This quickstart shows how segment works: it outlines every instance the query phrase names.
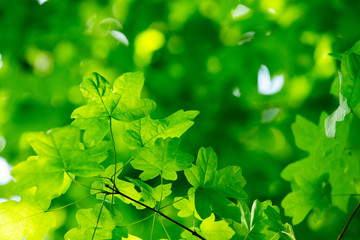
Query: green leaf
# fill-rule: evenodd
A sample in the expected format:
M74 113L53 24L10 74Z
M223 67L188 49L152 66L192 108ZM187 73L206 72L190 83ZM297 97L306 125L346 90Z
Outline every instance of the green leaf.
M156 206L156 203L163 200L172 193L171 189L172 185L171 183L157 186L158 187L153 188L149 185L141 181L141 180L129 178L131 182L141 189L141 193L140 194L142 198L141 202L147 205L152 208ZM142 207L141 207L139 208L144 208Z
M136 200L140 200L141 196L135 189L135 185L132 183L127 181L121 180L118 177L120 174L123 167L123 163L117 163L116 170L117 168L117 173L115 179L115 184L119 191L128 196ZM101 175L101 177L99 181L95 181L92 185L92 187L91 194L95 194L101 190L111 191L110 189L105 186L106 185L110 185L108 186L113 187L113 183L109 179L113 177L115 170L115 165L113 164L106 168L106 169ZM134 202L118 194L114 195L124 202L128 204L132 204L136 206ZM97 199L103 199L105 194L101 193L100 193L96 195ZM110 202L112 201L112 196L107 194L106 199L106 200Z
M229 227L228 223L223 220L217 221L215 221L215 215L211 213L211 216L203 221L200 226L201 233L202 233L207 240L227 240L232 238L232 237L235 233L233 229Z
M336 122L344 121L345 116L351 112L351 111L347 104L347 99L342 96L341 91L339 93L339 106L330 116L325 119L325 132L327 137L333 138L335 137L336 127ZM339 71L339 75L340 89L341 87L342 75Z
M151 148L139 148L134 150L132 154L133 160L131 163L134 168L144 172L140 174L140 178L145 181L156 177L160 174L162 178L169 180L176 180L177 176L176 171L180 171L186 169L190 167L193 160L193 158L190 154L184 153L178 150L180 143L180 138L168 138L164 139L160 138L155 141L155 145Z
M351 109L354 109L360 102L360 51L359 47L360 45L360 41L355 44L353 48L344 53L341 62L341 71L343 75L343 79L341 88L341 92L344 97L348 100L348 104Z
M212 148L201 148L199 151L196 164L189 169L185 169L185 175L190 184L196 188L195 197L195 202L196 210L202 219L209 217L212 211L225 218L229 218L240 221L241 214L240 211L232 201L228 200L228 198L242 199L246 198L246 194L243 189L246 182L242 175L241 168L237 166L230 166L218 171L217 168L217 156Z
M278 208L274 206L268 205L266 209L264 211L267 216L268 220L266 221L269 227L268 229L279 235L281 240L295 240L295 236L292 228L290 224L287 223L283 224L281 220L280 213L279 209Z
M264 223L267 219L266 214L265 216L264 210L267 206L271 205L271 201L262 202L255 200L252 206L251 211L245 202L239 200L238 206L240 209L242 214L241 219L241 223L234 222L233 225L235 230L237 234L241 236L241 239L256 240L271 239L274 235L274 233L268 230L268 226Z
M337 194L351 193L355 192L354 179L358 174L357 170L359 165L355 157L348 154L345 148L348 136L349 128L349 117L347 116L343 122L338 122L336 125L337 138L328 138L325 134L323 123L325 116L321 117L319 127L299 116L292 127L294 132L296 142L300 148L307 150L310 153L308 157L287 166L283 171L281 175L284 179L291 182L292 192L286 196L281 205L285 208L285 215L293 217L293 223L297 224L301 222L312 209L314 213L315 220L321 218L323 214L331 205L336 206L342 210L347 212L347 204L350 196L335 197L330 197Z
M233 227L240 239L254 240L273 239L295 240L293 231L290 225L286 223L284 225L281 221L279 210L276 206L272 206L271 200L269 200L262 202L255 200L252 205L251 211L245 202L239 200L238 206L241 210L242 214L241 223L233 222Z
M180 210L177 214L180 218L181 217L185 218L190 216L195 215L196 218L201 219L199 215L197 213L195 207L195 188L191 187L188 191L188 197L175 197L173 206L177 209Z
M103 171L103 167L99 164L107 158L107 152L111 147L110 142L103 142L89 149L84 150L80 142L80 130L71 126L67 126L62 128L58 128L51 130L46 133L43 132L28 134L28 141L38 156L29 157L26 161L20 163L13 168L12 174L17 181L16 184L20 192L35 186L37 187L37 194L39 198L44 197L56 197L64 193L70 187L71 179L75 176L89 177L98 175Z
M112 218L111 213L107 210L105 206L101 206L101 204L98 204L93 207L95 208L85 209L81 209L77 211L76 218L79 226L68 231L65 235L65 240L87 240L92 239L93 234L96 226L97 226L95 233L94 240L112 239L112 233L115 227L115 224ZM100 217L98 223L97 222L100 213ZM99 212L101 208L101 213Z
M43 240L46 236L50 229L55 227L55 218L54 214L50 212L46 212L50 205L50 200L44 199L39 200L35 199L33 191L25 191L21 196L22 198L20 202L10 200L0 204L0 239L5 240L21 240L25 239L38 240Z
M192 120L200 113L197 111L187 111L179 110L170 116L164 119L159 119L155 120L148 116L132 122L126 124L126 132L124 136L124 140L129 146L134 147L144 147L142 146L151 147L155 143L156 139L160 138L164 138L164 139L169 137L173 138L177 137L178 138L195 123Z
M81 87L84 97L88 98L89 100L87 105L75 109L71 117L76 120L71 124L85 130L84 137L84 142L87 146L91 146L101 141L110 129L110 119L112 118L121 121L129 122L139 119L149 114L154 110L155 104L152 100L140 98L140 94L144 81L143 73L137 72L135 73L126 73L117 78L114 83L112 88L107 80L97 73L93 73L82 81Z

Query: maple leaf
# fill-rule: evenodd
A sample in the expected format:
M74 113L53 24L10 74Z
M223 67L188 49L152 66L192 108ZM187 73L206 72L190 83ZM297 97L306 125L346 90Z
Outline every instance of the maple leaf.
M46 212L50 205L50 201L48 198L39 200L34 198L34 191L26 191L22 193L20 203L12 200L0 203L0 239L5 240L21 240L25 239L38 240L43 240L50 229L56 226L54 213Z
M202 219L204 219L210 216L212 211L223 217L241 221L240 220L241 215L240 211L233 202L227 198L243 199L246 198L246 194L243 189L246 182L242 175L241 168L237 166L229 166L220 170L217 170L217 156L212 148L201 148L198 153L196 164L190 168L185 170L185 175L190 184L196 188L195 197L195 202L196 210Z
M238 202L238 207L240 208L242 215L241 219L241 223L233 222L234 229L241 239L255 240L272 239L294 240L295 239L293 231L290 225L286 223L284 225L281 221L279 210L276 206L272 206L271 200L269 200L262 202L255 200L252 205L251 211L245 202L241 201Z
M110 142L103 142L89 149L84 150L80 142L80 130L75 127L69 126L61 128L56 128L51 130L46 133L42 132L34 133L28 135L28 141L38 156L30 156L27 160L16 165L12 170L13 177L17 180L16 185L20 192L35 186L37 187L36 194L39 198L46 197L56 197L64 193L69 187L73 177L78 176L87 177L99 175L104 169L99 163L107 159L107 152L111 147Z
M345 117L345 120L336 124L337 138L329 138L325 135L324 120L327 116L323 114L320 119L320 124L317 126L304 118L297 116L296 121L292 127L294 134L296 143L300 148L309 152L309 156L306 158L291 164L286 167L281 174L282 178L291 182L292 192L286 196L282 202L286 216L293 216L293 223L298 224L304 219L311 210L314 210L314 216L315 220L321 218L325 210L329 208L331 205L336 206L342 210L347 212L347 204L350 196L344 196L340 199L333 195L355 192L354 178L358 175L358 163L355 157L349 155L345 148L349 131L349 117Z
M124 141L130 146L135 148L138 147L147 147L153 145L158 138L164 138L170 137L172 138L179 137L195 123L192 120L200 113L197 111L186 111L180 110L166 118L162 119L158 119L154 120L149 115L136 121L126 123L126 132L124 135Z
M201 233L203 234L206 239L211 240L227 240L232 238L232 237L235 233L233 229L229 227L229 224L223 220L217 221L215 221L215 216L216 215L212 214L208 218L203 221L200 226Z
M190 167L193 160L193 158L190 154L184 153L178 150L180 143L180 138L160 138L155 141L155 145L151 148L139 148L134 150L132 154L133 158L132 164L133 168L144 171L140 174L140 178L145 181L156 177L160 174L162 178L169 180L176 180L177 176L176 171L180 171Z
M97 240L112 239L112 233L116 226L111 214L106 207L101 205L102 204L98 204L93 207L95 208L85 209L81 209L77 211L76 218L79 226L68 231L65 235L65 240L87 240L92 239ZM94 231L95 234L93 238ZM96 227L96 232L95 229L95 225Z
M140 93L144 82L144 78L143 74L139 72L133 73L126 73L117 78L114 83L112 88L107 80L97 73L92 73L89 77L85 78L81 84L81 89L84 96L89 99L87 105L78 108L74 110L71 116L74 120L73 125L85 130L84 137L84 142L87 146L91 146L101 141L109 131L111 119L127 122L136 120L149 114L155 109L155 104L152 100L140 98Z

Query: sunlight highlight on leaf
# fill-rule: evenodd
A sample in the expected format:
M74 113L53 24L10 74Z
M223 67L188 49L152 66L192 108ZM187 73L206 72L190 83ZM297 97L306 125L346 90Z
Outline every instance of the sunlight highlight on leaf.
M239 87L235 87L232 92L232 95L238 98L242 95L241 94Z
M268 69L265 65L261 65L261 66L258 73L258 92L264 95L272 95L278 92L282 89L284 82L284 76L282 75L275 75L271 80L270 74Z
M0 53L0 69L1 69L3 65L2 56Z
M37 0L40 5L41 5L48 1L49 0Z
M236 8L237 9L232 10L231 15L232 13L232 18L235 20L240 18L248 13L250 10L247 6L240 4L238 4Z
M280 109L278 108L269 108L271 109L267 109L262 112L262 117L261 122L264 123L268 123L272 121L280 111Z
M110 30L110 35L114 37L116 39L121 43L126 46L130 45L129 44L129 42L126 36L122 33L118 31L112 30L111 32Z
M348 107L347 100L341 93L341 89L342 75L340 71L339 74L339 80L340 84L339 95L339 106L330 116L325 119L325 130L326 136L330 138L334 138L335 137L336 127L336 123L339 122L344 121L345 116L351 112L351 109Z
M252 32L247 32L241 35L240 40L238 43L238 45L242 45L248 42L251 42L254 37L255 33L256 32L250 31Z

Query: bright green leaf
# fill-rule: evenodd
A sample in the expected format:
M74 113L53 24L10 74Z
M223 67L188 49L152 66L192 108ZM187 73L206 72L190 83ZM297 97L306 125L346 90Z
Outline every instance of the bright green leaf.
M134 168L143 171L140 175L141 180L147 180L152 179L159 175L163 178L169 180L176 180L177 176L176 171L180 171L186 169L190 167L193 160L193 158L190 154L184 153L178 150L180 143L180 138L168 138L164 139L160 138L156 140L155 145L151 148L143 148L135 149L132 155L134 159L131 163Z
M211 213L211 216L203 221L200 226L201 233L202 233L207 240L227 240L232 238L232 237L235 233L233 229L229 227L228 223L223 220L217 221L215 221L215 215Z
M241 168L237 166L230 166L217 171L217 156L212 148L201 148L198 153L196 164L190 168L185 170L185 175L188 181L196 188L195 197L195 204L196 210L202 219L209 217L212 211L226 218L230 218L235 220L239 220L241 216L240 211L233 202L227 198L246 199L246 194L243 189L246 182L242 175Z
M50 212L46 212L50 205L50 200L43 199L39 200L34 198L32 191L25 191L20 202L13 201L11 200L0 204L0 240L22 240L25 238L31 240L43 240L50 229L55 227L55 218L54 214Z
M149 114L155 109L155 104L152 100L140 98L140 94L144 81L143 73L138 72L134 73L126 73L117 78L114 83L112 88L107 80L97 73L93 73L88 77L84 79L81 85L81 89L85 97L89 99L88 104L74 110L71 117L76 119L72 124L80 128L85 130L84 137L84 142L87 146L91 146L101 141L110 129L110 119L112 118L121 121L129 122L139 119Z
M171 189L172 185L171 183L157 186L158 187L153 188L149 185L137 179L133 179L129 178L131 182L141 189L141 193L140 194L142 198L141 202L152 208L156 206L156 202L162 201L163 200L172 193Z
M291 182L292 192L286 196L281 205L285 208L285 215L293 217L293 223L297 224L301 222L312 209L314 213L315 220L321 218L325 210L329 208L331 205L336 206L342 210L347 212L347 204L350 196L337 197L333 195L355 192L354 179L358 174L357 170L359 165L355 157L348 154L345 149L349 131L349 117L345 117L345 120L336 124L336 138L328 138L325 134L325 130L323 126L324 120L326 116L322 116L320 122L319 127L299 116L293 126L296 144L303 149L309 152L309 156L304 159L288 165L283 171L281 175L284 179Z
M164 119L153 120L149 115L134 122L126 123L127 130L125 134L124 139L127 144L132 147L138 147L149 146L153 145L158 138L164 138L170 137L172 138L179 137L195 123L192 120L200 113L197 111L187 111L179 110L170 116Z
M77 211L76 218L79 226L68 231L65 235L65 240L87 240L92 239L93 233L95 231L94 240L112 239L112 232L115 227L115 224L112 218L111 213L107 210L105 206L101 206L101 204L98 204L93 207L95 208L85 209L81 209ZM100 217L98 223L97 222L100 213ZM95 226L97 226L96 231L95 230Z
M20 192L35 186L37 187L37 194L39 198L47 196L55 197L60 195L66 191L70 185L71 179L75 176L89 177L98 175L103 171L103 167L99 164L107 158L107 152L112 146L107 142L103 142L89 149L84 149L80 142L80 130L75 127L68 126L54 129L46 133L42 132L29 134L28 139L29 143L38 155L30 157L26 161L22 162L14 167L12 174L17 181L17 186Z
M139 193L135 190L135 186L133 183L119 179L118 176L120 175L122 167L123 167L123 163L117 163L116 170L117 168L117 173L115 178L115 182L116 186L120 192L138 201L141 197ZM109 180L111 179L115 172L115 165L113 164L106 168L106 169L101 175L101 176L100 180L93 183L92 186L91 194L95 194L96 193L100 191L98 190L112 191L104 185L110 185L108 186L113 187L113 183ZM130 204L131 203L135 205L136 204L132 201L118 194L114 195L124 202L128 204ZM98 199L102 199L104 198L104 194L100 193L96 195ZM106 199L106 200L110 202L112 201L112 196L107 194Z

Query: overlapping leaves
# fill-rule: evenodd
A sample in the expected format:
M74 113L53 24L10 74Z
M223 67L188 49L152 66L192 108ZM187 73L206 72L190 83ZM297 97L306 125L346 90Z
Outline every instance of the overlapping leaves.
M285 168L281 175L286 180L291 182L292 192L284 198L282 205L285 209L286 215L293 217L293 223L296 224L302 221L311 210L314 210L314 219L319 219L327 208L334 205L346 212L349 196L344 195L340 198L335 195L346 194L355 192L354 179L359 174L358 169L358 163L354 157L348 154L345 148L349 131L349 116L345 118L344 122L339 122L336 127L337 138L329 138L325 135L324 122L326 115L323 114L320 120L319 127L304 118L297 116L296 121L292 126L297 146L303 150L309 152L309 156L306 158L291 164Z
M75 127L67 126L66 127L54 129L46 133L42 132L29 134L28 139L29 143L38 155L30 157L26 161L19 164L12 169L12 174L17 181L16 185L20 192L35 186L37 187L36 195L40 198L52 197L56 197L65 192L70 185L72 179L76 176L88 177L97 175L104 170L100 163L106 159L108 155L107 151L112 147L109 143L105 141L91 148L85 150L80 141L80 130Z
M178 150L180 143L180 138L168 138L164 139L160 138L155 141L155 145L151 148L139 148L133 151L132 155L134 159L131 163L134 168L144 172L140 174L140 178L145 181L156 177L160 174L162 178L169 180L176 180L177 176L176 172L183 170L190 167L193 160L193 158L190 154L181 152L182 151Z
M257 240L270 239L295 240L294 233L291 226L287 223L283 224L280 218L279 210L276 206L272 206L271 201L262 202L255 200L252 206L251 211L245 203L241 201L238 204L242 214L241 223L234 222L233 225L239 239Z
M141 90L144 83L143 73L137 72L135 73L125 73L116 79L112 88L107 80L97 73L93 73L82 81L81 87L84 97L88 98L88 102L87 105L75 109L71 117L76 120L71 124L85 130L84 137L84 142L87 146L91 146L101 141L109 131L111 119L127 122L139 119L149 114L155 107L155 103L151 100L140 97Z
M217 214L226 218L237 220L239 220L241 215L240 211L232 201L227 198L242 199L246 198L246 194L243 189L246 182L242 175L241 167L235 166L230 166L217 171L217 156L212 148L201 148L199 151L196 164L189 169L185 169L185 175L190 184L196 188L195 195L195 204L196 210L202 219L209 217L213 211Z

